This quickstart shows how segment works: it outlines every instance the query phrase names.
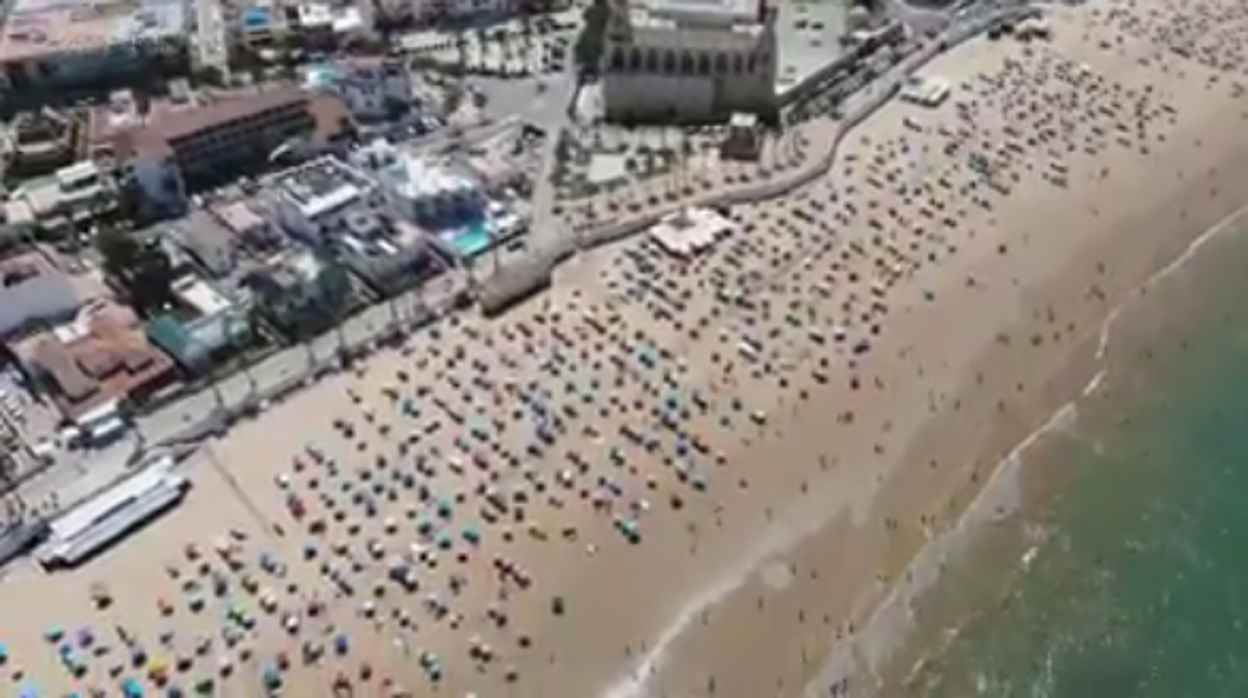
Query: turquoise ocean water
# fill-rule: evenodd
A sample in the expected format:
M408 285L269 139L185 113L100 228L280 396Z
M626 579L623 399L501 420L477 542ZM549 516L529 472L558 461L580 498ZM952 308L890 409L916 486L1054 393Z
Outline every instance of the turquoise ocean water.
M1077 417L1048 435L1025 454L1026 504L1016 516L981 531L967 555L951 568L921 605L920 623L882 695L934 698L1000 697L1117 698L1240 698L1248 696L1248 233L1235 231L1214 238L1186 263L1125 308L1112 330L1103 389L1076 402Z

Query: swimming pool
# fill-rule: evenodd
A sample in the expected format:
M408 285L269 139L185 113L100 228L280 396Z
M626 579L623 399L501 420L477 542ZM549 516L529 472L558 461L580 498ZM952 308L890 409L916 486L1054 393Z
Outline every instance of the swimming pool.
M475 221L467 226L444 233L441 238L452 250L457 255L464 258L470 258L488 249L492 242L492 236L485 221Z

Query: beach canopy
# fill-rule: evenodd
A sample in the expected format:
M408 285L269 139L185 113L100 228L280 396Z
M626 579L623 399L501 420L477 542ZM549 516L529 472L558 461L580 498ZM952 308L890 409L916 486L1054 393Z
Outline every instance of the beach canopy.
M262 680L265 688L271 691L280 687L282 683L282 679L280 673L276 667L268 667L264 670Z
M19 698L39 698L40 694L39 690L32 684L27 683L20 686L18 694Z

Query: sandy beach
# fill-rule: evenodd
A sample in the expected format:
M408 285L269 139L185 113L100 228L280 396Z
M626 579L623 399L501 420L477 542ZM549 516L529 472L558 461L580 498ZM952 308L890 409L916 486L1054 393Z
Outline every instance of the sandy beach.
M182 506L78 569L46 573L32 565L13 569L0 584L0 696L37 686L44 696L119 690L126 680L187 695L401 695L587 697L867 695L906 631L906 604L928 584L939 561L906 568L954 526L1005 456L1096 374L1101 327L1114 308L1205 229L1241 205L1248 163L1238 65L1210 65L1170 53L1162 25L1182 10L1167 2L1138 0L1051 11L1052 41L972 40L923 69L951 82L951 99L934 109L893 102L849 136L830 174L791 198L732 209L738 230L700 258L678 261L640 238L584 253L558 269L552 290L494 320L467 311L318 384L239 426L178 468L195 483Z

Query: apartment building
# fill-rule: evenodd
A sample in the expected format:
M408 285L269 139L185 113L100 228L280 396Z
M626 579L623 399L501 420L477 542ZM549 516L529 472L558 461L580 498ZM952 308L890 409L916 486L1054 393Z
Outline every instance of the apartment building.
M179 110L120 133L114 138L113 150L125 176L138 187L143 197L156 206L177 208L188 192L235 178L241 173L266 163L282 148L299 147L318 149L334 147L351 129L350 114L340 100L331 95L310 95L296 88L283 89L209 102L192 109Z
M186 57L190 19L186 3L178 0L14 0L0 8L0 69L12 89L36 88L83 87L120 75L180 62Z
M400 61L388 58L366 57L353 57L335 62L308 66L304 70L304 86L311 91L333 94L343 100L355 119L362 121L383 119L408 108L413 101L412 84L407 70Z

